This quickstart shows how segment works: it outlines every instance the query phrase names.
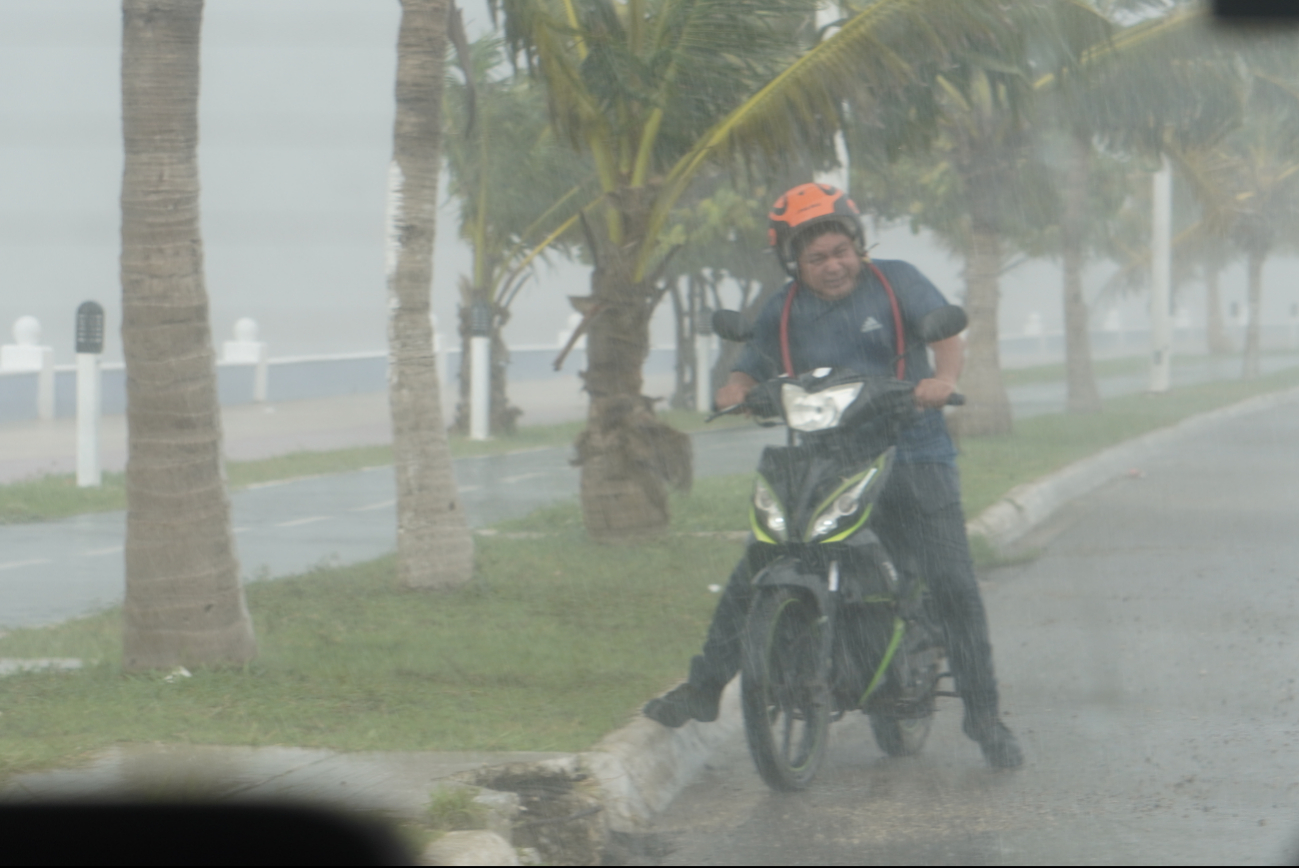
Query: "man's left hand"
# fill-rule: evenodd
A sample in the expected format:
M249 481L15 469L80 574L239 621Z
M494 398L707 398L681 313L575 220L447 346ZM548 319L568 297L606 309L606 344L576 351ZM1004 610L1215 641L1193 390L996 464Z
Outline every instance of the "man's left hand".
M932 409L944 407L948 399L955 391L955 385L947 381L931 378L922 380L915 386L914 395L917 406L923 409Z

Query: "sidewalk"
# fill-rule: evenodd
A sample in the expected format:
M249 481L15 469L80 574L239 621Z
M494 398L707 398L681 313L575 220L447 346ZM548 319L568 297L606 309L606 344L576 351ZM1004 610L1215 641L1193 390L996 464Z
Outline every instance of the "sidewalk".
M255 460L298 451L315 451L391 443L391 421L386 393L378 392L264 405L252 404L222 408L225 454L231 460ZM64 418L46 422L24 422L0 426L0 484L48 473L75 472L76 420ZM554 424L583 418L587 410L586 396L577 377L513 383L509 386L510 400L525 412L520 420L523 425ZM126 460L126 420L122 414L101 419L101 462L105 471L122 471ZM671 374L646 377L646 394L668 396L672 388ZM443 394L443 418L449 425L454 413L456 395L450 392Z

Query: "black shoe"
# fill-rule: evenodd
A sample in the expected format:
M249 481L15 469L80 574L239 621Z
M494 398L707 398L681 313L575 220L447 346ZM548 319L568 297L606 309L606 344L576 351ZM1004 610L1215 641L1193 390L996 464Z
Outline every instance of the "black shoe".
M712 722L718 719L721 689L712 690L699 687L688 682L684 682L667 693L648 702L643 709L643 715L667 727L676 728L693 719L702 722Z
M991 767L1006 769L1019 767L1023 762L1023 755L1016 738L994 713L971 713L967 712L963 722L963 730L967 736L979 743L986 760Z

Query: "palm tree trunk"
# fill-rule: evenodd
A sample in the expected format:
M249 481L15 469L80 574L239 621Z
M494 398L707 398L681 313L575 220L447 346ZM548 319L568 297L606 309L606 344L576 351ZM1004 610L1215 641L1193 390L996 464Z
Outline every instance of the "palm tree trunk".
M1232 353L1232 343L1227 334L1220 298L1220 265L1216 260L1205 263L1206 309L1206 340L1208 353Z
M636 234L615 245L602 234L591 233L588 226L588 240L595 263L591 280L592 296L572 300L578 311L588 317L587 370L582 373L590 400L587 426L575 444L581 472L580 496L585 526L592 538L607 540L632 539L665 532L669 518L667 485L688 489L691 476L691 445L688 437L660 422L655 416L652 400L642 395L642 366L648 354L651 287L646 281L633 281ZM649 205L622 222L631 227L646 225Z
M1248 252L1248 319L1245 336L1242 372L1242 378L1249 379L1259 376L1260 372L1261 303L1262 287L1262 272L1266 254L1266 250L1255 248Z
M124 668L130 670L245 663L256 657L256 643L239 576L222 464L221 426L200 233L197 128L202 0L123 0L122 105L125 160L121 201L123 321L122 336L127 375L128 460L126 473L127 521L125 545Z
M1063 279L1063 306L1065 330L1065 354L1067 397L1066 410L1071 413L1098 413L1102 406L1093 371L1089 331L1089 312L1083 295L1082 278L1084 263L1084 235L1087 218L1091 147L1091 137L1083 131L1075 130L1070 139L1069 159L1064 180L1064 204L1061 222Z
M410 588L441 588L465 583L473 574L473 543L459 499L443 423L430 320L430 302L438 175L440 164L441 105L447 36L448 0L401 0L402 12L398 43L394 145L388 208L390 389L398 516L397 563L399 579Z
M972 215L973 226L966 256L966 306L970 321L967 336L967 359L961 386L968 403L951 415L959 437L1009 434L1012 429L1012 413L1001 375L998 326L999 276L1003 258L1000 238L989 222Z

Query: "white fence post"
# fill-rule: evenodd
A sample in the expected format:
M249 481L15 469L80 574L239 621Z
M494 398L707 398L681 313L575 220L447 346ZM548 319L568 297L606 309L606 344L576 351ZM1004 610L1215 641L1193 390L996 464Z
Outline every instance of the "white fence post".
M490 426L490 378L491 308L479 299L471 307L470 440L489 440Z
M254 364L253 393L253 401L259 403L268 402L269 380L268 357L267 344L258 340L259 330L257 322L253 318L243 317L234 323L233 331L234 339L223 343L222 362L226 364Z
M102 481L99 435L102 406L102 388L99 360L103 348L104 314L102 306L92 300L79 305L76 315L77 387L77 486L82 487L98 487Z
M21 316L14 322L12 332L16 343L0 346L0 371L37 372L36 412L38 419L46 421L53 419L55 410L53 352L52 347L40 345L41 327L39 322L34 316Z

